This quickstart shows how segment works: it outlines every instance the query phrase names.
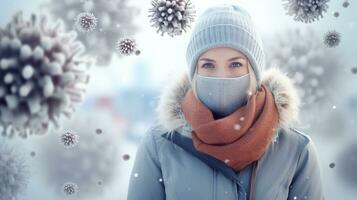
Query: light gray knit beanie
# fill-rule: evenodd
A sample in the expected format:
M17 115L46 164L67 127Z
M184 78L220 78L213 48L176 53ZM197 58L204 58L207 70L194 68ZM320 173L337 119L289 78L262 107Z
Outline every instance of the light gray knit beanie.
M261 83L261 72L265 64L265 57L260 36L256 30L252 19L246 10L234 4L221 3L205 10L198 18L192 31L187 48L186 57L188 67L189 79L191 82L195 71L197 61L200 55L211 48L220 47L228 47L236 49L243 53L248 58L256 76L258 87Z

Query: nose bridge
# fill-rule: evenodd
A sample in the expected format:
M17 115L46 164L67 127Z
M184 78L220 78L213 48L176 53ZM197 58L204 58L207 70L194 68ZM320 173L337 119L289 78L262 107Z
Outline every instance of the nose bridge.
M228 67L227 67L225 62L221 61L217 63L217 72L216 76L221 77L230 77L231 75Z

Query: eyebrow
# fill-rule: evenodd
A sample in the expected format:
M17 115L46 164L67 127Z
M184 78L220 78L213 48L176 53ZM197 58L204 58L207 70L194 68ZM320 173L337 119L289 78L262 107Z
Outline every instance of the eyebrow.
M236 57L235 57L228 59L228 61L232 61L238 59L246 59L244 57L238 56ZM215 60L207 58L202 58L199 60L206 61L215 62Z

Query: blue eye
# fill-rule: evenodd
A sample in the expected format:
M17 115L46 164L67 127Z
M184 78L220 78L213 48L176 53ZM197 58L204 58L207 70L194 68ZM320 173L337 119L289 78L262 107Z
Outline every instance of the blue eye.
M201 66L203 68L214 68L214 65L211 63L206 63Z
M241 67L243 65L239 62L234 62L234 64L233 62L231 66L234 67Z

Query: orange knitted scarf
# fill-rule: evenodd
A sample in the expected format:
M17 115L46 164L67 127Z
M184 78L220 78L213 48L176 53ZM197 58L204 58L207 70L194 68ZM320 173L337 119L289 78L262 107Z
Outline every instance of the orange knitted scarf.
M192 138L195 148L199 151L210 155L224 162L236 171L238 171L254 161L260 159L268 147L277 129L279 116L273 95L267 86L263 85L255 94L250 96L246 104L239 108L231 114L223 118L215 120L211 111L196 97L191 88L186 94L181 104L183 113L186 119L192 127Z

